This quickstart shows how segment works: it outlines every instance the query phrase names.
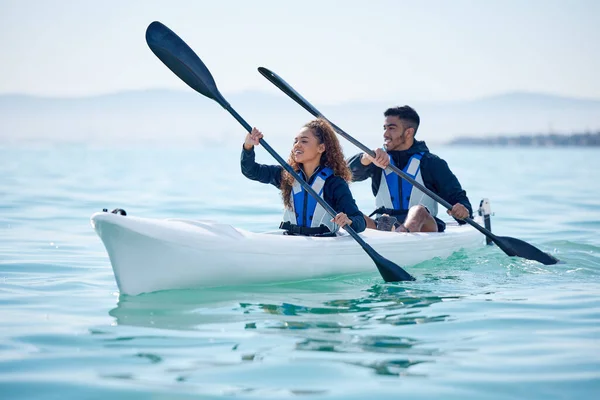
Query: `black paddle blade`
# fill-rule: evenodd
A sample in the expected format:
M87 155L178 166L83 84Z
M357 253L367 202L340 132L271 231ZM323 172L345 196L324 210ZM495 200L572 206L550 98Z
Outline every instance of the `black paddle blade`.
M559 262L559 260L550 254L544 252L530 244L522 240L516 238L495 236L492 240L509 256L516 256L531 260L537 261L545 265L553 265Z
M382 256L378 254L375 256L371 256L376 265L378 269L380 274L385 282L413 281L417 280L415 278L397 265L389 260L382 257Z
M148 27L146 31L146 42L154 54L174 73L189 86L196 91L216 101L225 108L230 106L220 93L210 72L206 66L190 47L176 34L163 24L157 21L153 21Z
M368 244L353 230L347 230L349 234L357 240L357 241L374 262L380 274L385 282L414 281L417 280L402 268L391 261L383 257Z
M285 80L275 73L264 67L259 67L258 70L263 76L281 90L300 105L306 110L314 116L318 117L322 117L322 114L311 104L285 81Z

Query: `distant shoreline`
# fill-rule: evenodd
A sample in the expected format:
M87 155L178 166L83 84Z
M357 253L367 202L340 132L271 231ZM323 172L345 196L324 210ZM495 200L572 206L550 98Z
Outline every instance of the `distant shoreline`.
M506 147L512 146L525 147L600 147L600 131L595 133L576 133L568 135L558 134L536 134L513 136L499 136L482 138L480 137L460 137L448 142L448 145L476 145Z

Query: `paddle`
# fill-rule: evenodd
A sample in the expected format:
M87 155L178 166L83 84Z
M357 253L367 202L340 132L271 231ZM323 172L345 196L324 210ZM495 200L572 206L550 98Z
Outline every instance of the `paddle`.
M518 256L526 259L538 261L546 265L556 264L559 260L551 255L540 250L527 242L515 238L503 236L497 236L474 221L470 218L466 218L465 221L490 239L509 256ZM263 67L259 67L258 70L262 75L305 109L314 116L323 118L327 120L320 112L280 77L275 73ZM390 164L389 166L393 171L449 210L452 210L452 205L430 190L415 180L399 168ZM328 120L337 132L339 134L358 147L364 152L375 158L375 153L337 126Z
M187 44L172 31L160 22L154 21L148 27L146 33L146 40L150 48L154 53L168 68L193 89L205 96L214 100L224 108L249 132L253 129L230 105L220 93L210 72L201 60ZM356 240L375 263L383 279L388 282L416 280L400 267L380 255L357 234L349 225L344 229ZM293 169L290 165L285 162L264 140L260 138L260 143L295 180L299 182L306 191L312 195L321 206L333 217L337 214Z

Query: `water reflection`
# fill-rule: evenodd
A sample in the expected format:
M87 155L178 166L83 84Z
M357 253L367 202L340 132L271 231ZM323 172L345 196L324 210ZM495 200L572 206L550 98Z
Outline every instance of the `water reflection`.
M230 367L244 363L255 363L275 357L307 358L371 369L375 374L396 376L406 374L406 370L415 365L434 361L443 352L423 340L400 334L404 325L444 322L451 319L451 315L426 313L431 305L447 300L460 299L457 295L437 296L430 291L400 284L350 285L343 281L330 283L328 290L308 283L281 287L275 286L263 287L162 292L133 297L121 296L117 307L110 311L118 327L152 328L152 335L142 329L140 336L124 335L105 339L105 347L134 346L138 350L134 356L155 365L181 355L179 351L187 349L186 360L195 349L201 350L202 355L191 356L195 361L182 370L177 368L171 372L176 373L180 382L186 380L195 373L208 367ZM377 326L388 327L385 334L379 334ZM224 345L231 350L224 352Z
M282 329L305 330L316 329L337 332L344 329L358 329L362 326L374 322L393 325L403 325L446 321L449 315L424 315L421 311L441 301L461 299L458 295L434 296L430 291L390 284L377 284L361 288L333 286L330 292L304 290L303 286L296 290L278 290L272 287L242 291L213 289L161 292L138 296L120 296L117 306L109 312L118 325L180 330L197 330L217 324L235 324L244 329Z
M371 362L364 362L348 363L348 364L360 366L370 368L374 370L377 375L383 375L394 376L407 375L408 368L416 365L425 363L427 361L414 361L406 359L402 359L400 360L390 360Z

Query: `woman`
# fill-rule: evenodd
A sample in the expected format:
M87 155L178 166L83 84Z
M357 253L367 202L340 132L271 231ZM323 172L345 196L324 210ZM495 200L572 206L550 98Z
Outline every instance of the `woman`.
M258 145L263 135L256 127L246 136L241 157L241 172L250 179L265 183L269 183L281 189L285 209L283 221L280 226L287 234L315 236L334 236L340 227L349 225L357 232L362 232L367 225L352 196L347 182L351 180L351 173L346 163L338 140L330 124L321 118L306 123L295 139L288 163L333 209L339 212L333 219L293 177L279 165L263 165L255 162L254 146Z

